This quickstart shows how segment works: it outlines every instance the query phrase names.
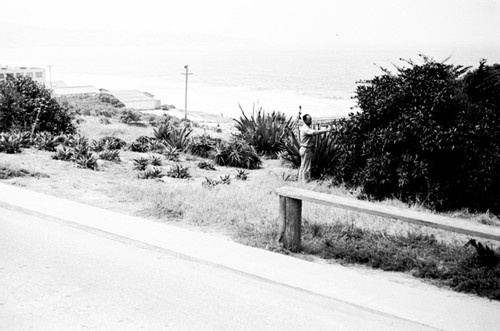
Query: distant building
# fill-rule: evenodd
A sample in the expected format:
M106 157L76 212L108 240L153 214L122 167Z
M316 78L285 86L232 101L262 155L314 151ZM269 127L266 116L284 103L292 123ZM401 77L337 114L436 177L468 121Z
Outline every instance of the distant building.
M55 95L62 96L85 95L95 95L99 93L100 89L96 87L92 86L63 86L66 85L61 83L63 82L58 82L58 85L54 86L53 89Z
M7 76L24 76L31 77L35 81L45 83L46 81L45 68L25 67L13 67L5 66L7 67L0 66L0 81L6 80Z
M120 91L107 91L105 92L112 95L120 101L128 108L132 108L138 110L143 110L160 109L160 103L161 103L159 99L155 99L153 95L149 93L138 90L122 90Z

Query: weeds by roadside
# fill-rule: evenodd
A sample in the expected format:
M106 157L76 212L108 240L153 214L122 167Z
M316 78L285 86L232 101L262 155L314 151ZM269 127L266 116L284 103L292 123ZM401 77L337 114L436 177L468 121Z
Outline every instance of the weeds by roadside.
M9 164L0 164L0 180L18 177L26 177L28 176L38 178L48 178L51 177L47 175L39 172L32 172L28 170L15 166L13 166Z

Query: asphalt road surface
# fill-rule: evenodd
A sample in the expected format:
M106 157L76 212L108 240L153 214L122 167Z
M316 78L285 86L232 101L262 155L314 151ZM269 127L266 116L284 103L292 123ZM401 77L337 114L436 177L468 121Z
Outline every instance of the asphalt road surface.
M166 329L177 330L427 330L426 326L352 305L330 298L194 259L182 257L159 247L88 229L76 228L54 219L29 215L14 209L5 209L0 206L0 326L1 330L162 330Z

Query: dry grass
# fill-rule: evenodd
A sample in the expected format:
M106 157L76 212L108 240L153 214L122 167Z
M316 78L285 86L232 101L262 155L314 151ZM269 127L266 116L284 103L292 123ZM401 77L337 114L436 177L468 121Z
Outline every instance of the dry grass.
M182 153L179 162L162 159L162 169L167 170L175 164L188 165L191 179L179 179L164 177L160 179L138 179L138 171L133 170L133 160L139 157L147 157L152 153L120 152L121 163L100 161L99 171L80 169L68 162L52 160L51 153L31 149L17 155L2 154L1 166L17 169L28 166L30 172L44 171L50 178L23 177L6 179L5 182L123 212L136 214L162 222L174 222L180 226L193 227L232 238L237 241L250 245L280 251L276 241L278 226L278 198L273 192L276 188L284 186L297 186L296 182L290 180L296 172L275 160L264 160L263 169L249 170L248 181L236 180L237 169L217 166L215 171L199 169L196 164L205 159ZM331 241L341 239L339 235L353 230L369 237L362 244L373 245L378 237L389 247L392 239L404 242L405 238L436 238L439 250L449 248L453 253L470 239L462 235L434 229L311 203L303 203L304 245L309 253L321 256L328 248L327 258L343 258L331 253ZM154 128L131 126L113 121L109 125L101 124L97 117L84 117L85 121L80 126L80 133L91 139L97 139L107 136L114 136L130 142L141 136L152 136ZM310 182L305 188L327 193L345 196L356 196L358 192L341 187L332 187L326 182ZM488 214L472 215L460 210L459 216L466 217L478 222L498 225L498 219ZM209 187L202 185L206 178L217 179L228 174L231 178L231 184ZM430 212L418 205L406 206L396 200L387 200L380 203ZM484 241L494 248L497 243ZM419 246L426 246L425 241ZM347 254L353 249L349 248Z

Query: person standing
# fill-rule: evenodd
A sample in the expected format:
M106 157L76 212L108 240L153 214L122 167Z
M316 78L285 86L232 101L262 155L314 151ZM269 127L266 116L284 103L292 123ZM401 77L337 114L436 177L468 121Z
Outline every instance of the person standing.
M312 123L312 117L308 114L306 114L302 117L304 124L300 129L300 149L299 151L301 160L298 178L299 183L303 184L309 181L310 179L311 166L315 148L314 141L314 136L323 134L324 133L331 132L333 128L319 130L315 130L311 127Z

